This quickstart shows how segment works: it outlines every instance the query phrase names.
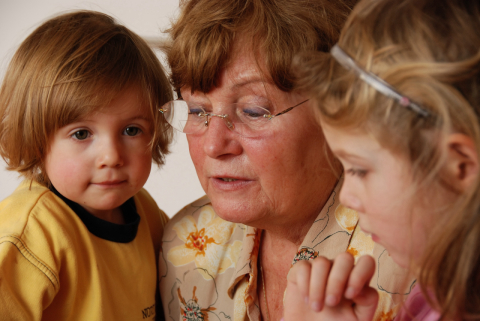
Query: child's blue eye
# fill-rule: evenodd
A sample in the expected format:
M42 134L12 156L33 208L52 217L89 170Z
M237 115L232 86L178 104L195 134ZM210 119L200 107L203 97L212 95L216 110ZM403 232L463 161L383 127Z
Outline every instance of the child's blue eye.
M78 130L71 136L74 138L78 140L84 140L88 138L89 136L89 132L86 130Z
M128 127L124 130L124 134L128 136L134 136L138 135L141 131L138 127Z

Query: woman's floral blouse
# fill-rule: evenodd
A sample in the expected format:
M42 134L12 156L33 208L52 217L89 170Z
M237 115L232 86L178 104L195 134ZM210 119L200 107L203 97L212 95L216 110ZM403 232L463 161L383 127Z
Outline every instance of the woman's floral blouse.
M160 289L166 321L177 321L224 320L235 321L246 320L257 321L261 320L257 294L257 259L262 230L225 221L218 217L206 196L185 207L169 222L164 231L163 248L160 257ZM297 253L292 259L292 265L301 260L309 260L321 255L331 259L343 251L348 251L356 258L364 254L372 255L377 261L377 270L370 285L377 289L380 295L380 299L375 318L377 320L393 320L400 303L410 291L414 280L407 280L407 273L393 262L387 252L358 227L358 213L339 204L338 195L342 180L341 180L311 227Z

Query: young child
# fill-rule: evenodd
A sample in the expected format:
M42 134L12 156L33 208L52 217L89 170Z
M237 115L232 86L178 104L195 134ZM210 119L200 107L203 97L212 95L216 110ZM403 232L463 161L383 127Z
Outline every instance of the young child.
M157 259L166 216L142 187L149 176L152 160L159 165L163 164L172 133L157 108L173 98L169 83L154 53L141 38L103 13L83 11L61 15L42 24L24 41L11 61L0 91L0 153L10 169L17 171L26 178L13 194L0 203L0 320L154 320L157 296Z
M345 178L340 197L342 203L358 212L360 227L388 250L390 256L399 264L410 269L417 277L417 283L403 305L395 320L480 320L480 190L479 169L480 147L480 2L468 0L363 0L356 7L343 30L338 44L328 54L305 57L300 63L304 68L299 77L317 100L320 120L329 146L344 166ZM355 266L351 256L345 253L332 262L322 258L313 263L303 262L291 270L285 301L285 320L371 320L379 294L367 286L376 264L370 257L362 258ZM314 310L316 301L321 307Z

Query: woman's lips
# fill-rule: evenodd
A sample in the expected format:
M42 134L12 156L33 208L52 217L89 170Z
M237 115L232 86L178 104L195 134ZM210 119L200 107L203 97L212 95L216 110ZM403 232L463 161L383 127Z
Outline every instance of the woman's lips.
M231 178L219 178L225 182L231 182L236 181L239 179Z
M227 191L233 191L241 189L246 187L252 183L254 181L243 178L225 177L211 177L211 182L214 188L218 190Z

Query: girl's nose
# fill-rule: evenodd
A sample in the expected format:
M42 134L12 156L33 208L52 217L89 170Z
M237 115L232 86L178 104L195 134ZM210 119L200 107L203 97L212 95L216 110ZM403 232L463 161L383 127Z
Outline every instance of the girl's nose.
M122 147L120 143L114 139L107 139L104 143L99 145L98 148L97 166L100 168L105 167L110 167L114 168L123 166L124 162L123 158Z
M346 179L343 184L341 189L339 198L341 203L345 206L349 208L358 211L362 211L361 207L361 203L359 198L357 194L354 189L350 186L347 179Z

